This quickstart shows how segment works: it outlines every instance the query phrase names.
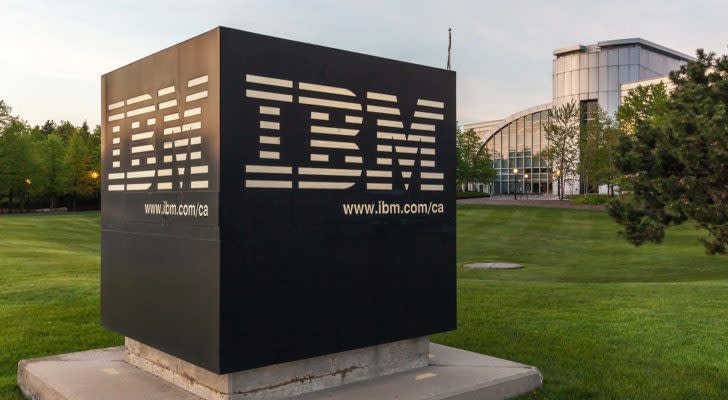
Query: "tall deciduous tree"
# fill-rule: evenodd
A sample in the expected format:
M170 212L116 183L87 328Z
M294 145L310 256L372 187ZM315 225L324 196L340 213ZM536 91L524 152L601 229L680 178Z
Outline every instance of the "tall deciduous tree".
M668 110L667 104L669 96L667 90L667 86L663 83L641 86L631 89L622 101L616 113L616 120L619 127L623 132L631 134L635 132L636 125L640 121L645 121L655 125L661 125L665 123Z
M458 127L456 134L456 182L459 187L468 183L477 183L486 184L491 182L494 178L496 173L492 165L492 160L487 150L474 130L463 131Z
M49 120L42 126L29 127L25 121L12 114L12 110L4 101L0 100L0 203L12 209L18 206L22 210L30 196L47 198L51 207L56 207L58 199L62 197L70 199L75 210L77 198L92 197L98 198L99 186L98 172L100 165L100 128L98 124L92 132L86 121L78 127L67 121L62 121L60 126Z
M90 175L90 169L93 156L88 144L88 129L85 133L81 132L77 132L72 135L69 140L66 149L64 162L66 174L64 177L66 184L66 192L71 196L72 204L72 209L76 210L77 197L90 195L93 191L93 181Z
M709 254L727 254L728 248L728 56L717 57L699 49L697 61L688 63L670 76L675 88L667 101L663 121L649 106L643 115L635 114L634 134L625 136L619 144L616 160L617 167L629 178L632 192L630 198L613 202L609 208L610 215L624 228L623 235L633 244L640 245L646 242L662 242L667 227L691 221L708 232L708 237L703 239Z
M49 198L49 205L52 209L56 207L56 201L60 195L64 194L66 190L65 181L66 175L66 160L64 147L64 143L60 136L54 133L47 136L39 145L38 151L41 155L41 161L39 179L39 186L43 192Z
M608 194L612 195L614 186L620 174L616 167L614 158L619 141L624 132L616 126L614 121L599 107L593 118L585 125L580 146L580 154L579 169L582 177L589 183L597 185L607 185Z
M563 200L564 188L564 182L575 179L579 166L580 121L579 123L580 110L576 102L572 101L561 105L553 107L550 112L550 119L542 126L546 137L549 142L548 148L541 151L540 158L545 159L557 176L558 192L559 198Z
M35 166L32 149L33 145L27 124L18 118L12 118L2 131L0 138L0 193L7 196L9 208L13 208L16 201L23 210L28 192L30 188L27 182L31 182Z
M61 124L55 129L55 133L60 136L63 141L66 142L75 134L79 131L71 122L67 121L61 121Z

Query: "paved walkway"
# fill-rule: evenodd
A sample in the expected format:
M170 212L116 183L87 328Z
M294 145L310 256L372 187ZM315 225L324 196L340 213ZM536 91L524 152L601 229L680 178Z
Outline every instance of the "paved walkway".
M515 200L512 198L506 198L499 196L500 197L488 198L463 199L457 200L458 204L496 205L505 206L522 206L535 207L558 208L584 209L589 210L605 210L604 205L576 205L570 200L563 200L534 197L536 198L522 199Z

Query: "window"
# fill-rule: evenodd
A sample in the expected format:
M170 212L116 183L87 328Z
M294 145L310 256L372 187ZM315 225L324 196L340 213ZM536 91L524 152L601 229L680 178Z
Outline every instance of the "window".
M528 183L525 187L527 192L537 194L551 193L550 174L546 160L534 159L547 145L543 125L548 121L548 111L542 111L520 117L493 134L486 144L486 148L491 150L497 175L494 181L493 188L493 194L512 194L516 189L520 194L524 189L524 174L529 173ZM512 168L519 168L519 172L516 176L512 172Z

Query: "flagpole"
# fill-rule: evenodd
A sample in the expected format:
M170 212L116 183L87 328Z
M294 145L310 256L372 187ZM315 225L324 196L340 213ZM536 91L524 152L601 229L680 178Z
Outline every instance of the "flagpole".
M448 28L448 46L447 65L447 70L451 70L451 51L452 39L451 28Z

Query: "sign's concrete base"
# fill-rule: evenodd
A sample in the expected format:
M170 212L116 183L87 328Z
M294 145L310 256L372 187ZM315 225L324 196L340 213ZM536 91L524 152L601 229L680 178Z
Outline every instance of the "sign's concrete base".
M129 338L126 338L126 362L207 400L279 400L360 381L412 370L428 366L429 338L425 336L346 351L232 373L219 375Z
M336 399L360 400L385 399L411 400L434 399L504 399L530 392L542 384L542 376L535 367L431 343L428 366L363 380L327 389L313 391L296 397L297 400ZM124 346L20 361L18 368L18 384L26 397L35 400L115 400L138 399L161 400L201 400L201 397L134 366L125 361L126 353ZM255 390L247 393L232 393L232 396L220 394L219 399L253 399L266 390ZM261 382L270 378L249 376L245 379Z

